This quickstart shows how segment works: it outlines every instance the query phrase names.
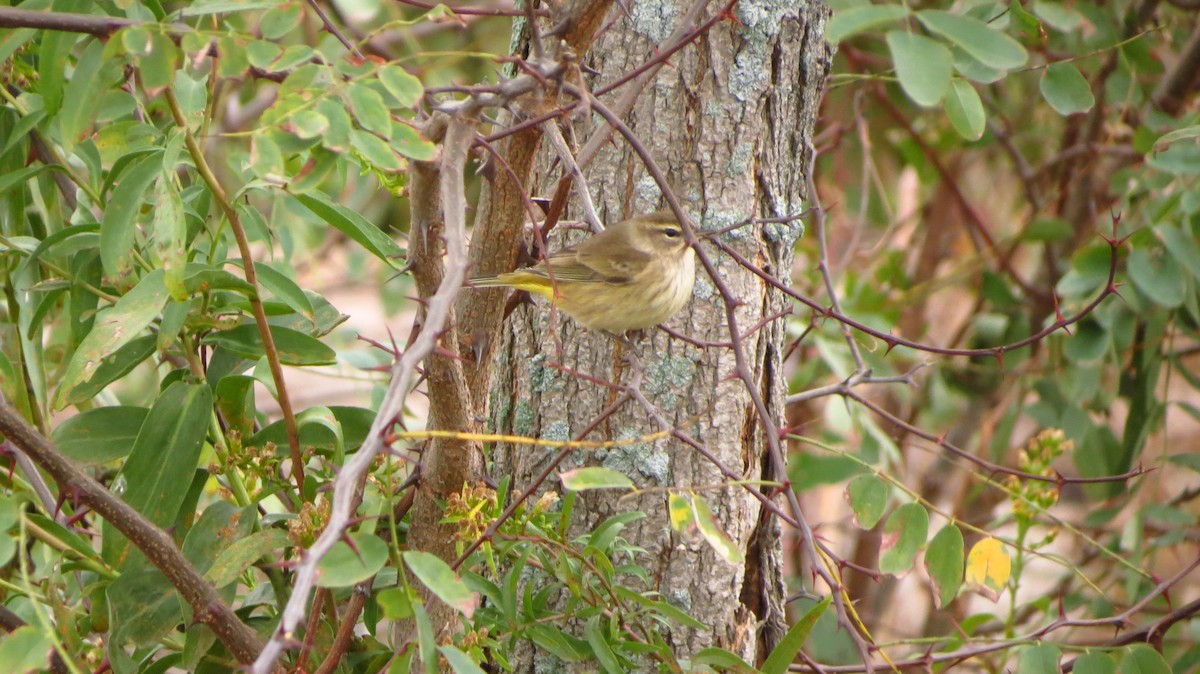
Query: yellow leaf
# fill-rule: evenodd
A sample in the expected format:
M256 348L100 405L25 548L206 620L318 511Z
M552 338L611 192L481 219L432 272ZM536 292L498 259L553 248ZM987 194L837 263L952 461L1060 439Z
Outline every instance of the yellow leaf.
M998 600L1000 592L1005 588L1011 575L1011 559L1000 541L990 537L976 543L969 554L966 562L965 581L973 589L994 602Z

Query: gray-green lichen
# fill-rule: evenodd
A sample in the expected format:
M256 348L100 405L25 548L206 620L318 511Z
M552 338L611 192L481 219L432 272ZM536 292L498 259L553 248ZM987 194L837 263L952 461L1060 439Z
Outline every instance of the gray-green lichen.
M638 442L631 444L624 444L607 449L603 456L603 465L628 476L633 476L635 472L645 477L654 484L659 485L670 484L670 455L657 443ZM631 440L639 437L643 434L633 428L623 428L616 433L615 437L618 441Z
M690 611L692 604L692 596L684 590L677 588L670 588L665 592L668 603L686 612Z
M645 390L657 399L658 403L666 409L677 409L679 401L679 393L689 385L695 375L696 365L692 359L684 356L666 356L649 364L645 371Z
M693 294L697 299L704 300L709 300L715 295L715 287L705 278L698 274L693 289Z
M727 174L731 176L740 176L745 174L750 170L754 147L752 143L742 141L736 144L727 163Z
M765 239L770 242L782 244L784 247L789 248L805 233L805 227L804 223L797 219L786 223L767 223L763 225L763 234Z
M745 222L750 216L750 211L724 211L710 210L704 214L702 229L706 231L719 231ZM751 235L754 228L747 226L726 231L722 236L726 241L733 241L746 238Z
M786 17L797 17L805 4L797 0L741 0L736 6L735 11L738 18L742 23L746 31L764 37L769 37L778 33Z
M512 430L514 434L522 436L531 436L536 418L536 413L535 409L529 400L522 399L517 402L514 409Z
M502 396L497 390L493 390L490 394L490 408L492 412L489 422L488 432L492 432L501 427L510 414L512 401L511 397L506 395Z
M750 34L746 35L743 43L734 60L734 64L729 76L729 91L739 101L745 102L755 98L769 86L769 69L767 61L769 53L769 43L765 37Z
M632 26L635 32L645 36L654 43L662 42L672 33L677 22L676 17L677 10L674 3L656 2L633 2L630 8Z
M646 203L655 204L659 203L662 193L659 186L653 177L649 176L644 176L636 182L635 189L638 199Z
M541 434L540 439L555 441L566 441L570 439L570 425L563 421L556 421L547 425Z
M537 354L530 360L529 373L530 389L536 393L542 393L549 390L559 390L563 389L563 383L557 375L557 371L544 365L547 359L546 354Z

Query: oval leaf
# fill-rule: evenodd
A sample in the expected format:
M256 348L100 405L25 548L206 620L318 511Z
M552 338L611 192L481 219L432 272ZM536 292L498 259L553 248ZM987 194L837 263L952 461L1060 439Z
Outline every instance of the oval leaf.
M836 11L826 26L825 37L828 42L836 44L852 36L898 20L909 14L907 7L896 4L867 4Z
M447 605L463 613L470 619L477 605L477 597L463 582L447 563L431 553L410 551L403 554L404 561L422 583Z
M878 523L886 508L888 497L888 487L883 481L873 474L859 475L849 483L845 495L847 500L854 512L855 522L860 528L871 529Z
M945 101L946 112L953 126L960 136L971 141L977 140L982 137L986 124L986 115L980 97L974 88L967 81L955 79L952 83L951 89Z
M935 603L938 608L944 608L955 598L962 583L964 563L964 541L961 531L953 524L948 524L937 533L929 544L925 557L924 563L935 591Z
M1060 62L1049 65L1040 80L1040 90L1045 100L1060 114L1065 116L1090 110L1096 102L1088 82L1072 63Z
M918 20L930 31L939 35L961 48L981 63L997 69L1006 70L1022 66L1028 61L1028 55L1025 49L1014 39L981 20L940 10L923 10L916 13Z
M943 44L926 37L901 31L892 31L887 34L886 40L896 67L897 78L903 91L917 104L928 107L935 105L944 97L950 85L951 67L951 53Z
M562 472L559 476L564 488L570 491L582 491L592 489L602 489L611 488L632 489L634 485L631 479L622 473L613 469L604 467L586 467Z
M925 546L928 529L928 513L920 503L909 503L901 506L889 517L885 525L881 545L881 554L879 564L880 571L897 576L902 576L910 570L918 553Z
M345 541L339 541L321 561L318 566L320 574L317 581L317 586L329 588L350 587L373 576L381 570L388 560L388 546L383 540L372 534L363 532L356 532L348 535L353 547Z
M995 538L986 538L975 544L967 558L965 581L971 588L994 602L998 600L1000 593L1008 583L1011 573L1011 560L1002 543Z

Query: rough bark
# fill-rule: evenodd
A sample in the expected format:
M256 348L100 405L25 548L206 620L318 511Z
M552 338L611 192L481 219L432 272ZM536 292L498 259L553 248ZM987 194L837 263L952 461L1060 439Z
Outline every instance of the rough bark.
M828 68L829 48L821 37L827 10L822 4L741 2L733 10L738 21L725 20L673 57L643 94L626 120L674 184L670 186L702 229L719 229L752 217L785 217L802 212L809 143L820 91ZM585 493L575 505L575 526L586 531L614 514L638 509L649 515L622 534L648 551L639 561L650 573L654 589L712 629L673 631L668 637L681 656L713 644L758 661L776 643L784 628L779 523L742 487L710 488L730 482L708 459L674 439L574 454L561 469L600 464L622 471L642 487L698 488L733 541L746 555L745 565L727 564L705 542L675 533L669 525L665 490L622 501L607 493ZM764 458L766 433L778 432L784 387L780 356L786 326L774 319L744 339L753 381L774 415L765 427L755 412L728 347L700 348L651 330L641 342L643 372L640 389L664 415L706 445L724 466L748 480L785 479L771 472ZM556 440L572 438L618 398L612 388L569 374L555 365L606 381L629 384L629 369L617 344L608 336L589 332L562 316L554 324L546 307L524 305L513 311L495 355L489 419L495 431ZM588 84L593 90L644 62L687 8L685 4L636 3L601 36L583 61L598 74ZM618 140L602 150L586 172L600 217L609 221L662 207L661 193L627 143ZM738 302L737 319L743 332L788 307L785 298L707 243L723 280ZM758 225L722 235L723 240L771 273L787 280L799 223ZM691 305L667 324L695 340L729 342L722 295L701 271ZM546 448L498 446L494 458L495 475L512 475L514 489L522 489L554 453ZM630 401L603 424L591 438L628 439L660 430L645 409ZM551 189L561 174L544 148L534 192ZM583 140L592 130L582 123L574 131Z

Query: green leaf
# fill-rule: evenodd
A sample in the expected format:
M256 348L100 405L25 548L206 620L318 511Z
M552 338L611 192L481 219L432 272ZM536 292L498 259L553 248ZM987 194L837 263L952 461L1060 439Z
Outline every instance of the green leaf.
M316 583L323 588L347 588L375 575L388 561L388 544L375 535L360 531L356 531L349 535L350 541L355 544L353 549L344 541L338 541L317 567L320 573Z
M40 629L31 625L23 625L6 634L0 642L0 662L5 663L6 670L12 672L48 671L49 656L53 649L53 643Z
M289 117L285 128L298 137L304 139L320 138L330 129L330 121L318 112L311 110L300 110Z
M1130 278L1136 288L1157 305L1167 308L1179 308L1186 298L1187 288L1187 279L1175 258L1158 249L1152 249L1142 246L1133 249L1130 253L1126 264Z
M327 195L318 192L299 195L292 195L297 201L327 223L342 232L361 245L368 251L393 268L398 268L396 260L405 256L404 252L396 243L377 227L362 217L359 213L331 201Z
M981 138L986 127L986 115L980 97L974 88L967 81L957 79L952 82L951 89L945 101L945 108L952 125L960 136L971 141Z
M1120 674L1171 674L1171 667L1158 652L1146 644L1136 644L1128 647L1127 651L1121 660L1119 670Z
M826 596L822 601L814 606L791 627L762 665L761 670L764 674L785 674L812 631L817 622L831 603L833 596Z
M148 92L155 93L160 91L172 82L180 60L180 51L170 37L162 33L156 32L151 34L149 45L149 53L143 56L139 55L137 60L143 86Z
M1023 650L1018 658L1017 670L1023 674L1056 674L1060 673L1059 660L1062 654L1056 646L1049 644L1039 644Z
M944 608L956 597L963 580L964 560L964 541L961 531L952 523L942 528L930 542L925 555L924 563L935 591L935 603L938 608Z
M326 408L331 412L341 428L346 448L352 450L360 446L365 439L375 415L373 411L365 408L346 406L331 406ZM338 443L338 439L325 426L317 424L308 424L299 428L301 444L316 449L334 449ZM263 447L267 442L272 442L279 446L284 446L288 443L285 425L281 419L267 426L244 442L249 446Z
M1108 351L1110 343L1110 337L1108 331L1094 320L1085 320L1076 324L1074 335L1064 337L1064 355L1073 362L1080 364L1096 364Z
M1040 0L1032 5L1032 12L1052 28L1062 32L1072 32L1086 21L1085 17L1074 8L1058 2L1051 2L1044 0Z
M562 472L559 476L564 488L570 491L583 491L593 489L605 489L610 488L631 489L635 487L631 479L622 473L613 469L604 467L585 467Z
M950 85L951 65L951 53L943 44L926 37L902 31L891 31L885 37L894 62L899 83L906 95L919 105L929 107L937 104L945 95Z
M621 664L605 637L602 625L602 616L596 615L589 619L584 628L584 635L595 656L600 663L604 671L610 674L622 674L627 671Z
M438 647L439 650L449 663L454 674L485 674L484 670L479 667L466 653L453 646L446 645Z
M371 167L389 173L397 173L405 168L405 164L398 156L389 143L370 133L357 129L351 129L350 138L351 145Z
M133 340L122 346L113 354L104 358L89 380L81 383L72 389L66 398L66 405L77 405L92 399L110 384L122 378L153 355L156 349L156 336L147 335Z
M1117 670L1117 665L1113 658L1106 654L1097 652L1098 653L1085 653L1078 656L1074 662L1073 672L1076 674L1116 674Z
M232 35L224 35L217 38L218 51L221 56L217 61L217 76L222 79L238 78L244 75L250 68L247 52L247 45L244 40Z
M833 16L826 25L825 37L828 42L836 44L853 36L899 20L909 14L907 7L896 4L866 4L848 8L836 10Z
M174 167L165 172L157 184L153 219L155 236L155 249L162 263L165 275L164 284L171 296L178 300L186 300L188 296L183 284L183 277L187 262L187 227L184 218L183 205L174 177L170 171L175 171Z
M281 551L288 545L287 531L272 528L256 532L242 538L222 548L212 564L204 572L206 578L216 587L220 588L232 583L258 560L265 556Z
M73 390L91 380L98 372L105 359L133 340L161 311L168 298L163 281L163 270L155 270L147 275L112 307L102 312L74 354L64 373L55 401L55 409L63 409L72 399Z
M578 662L590 659L593 655L587 642L565 633L556 626L544 624L537 624L528 629L528 635L535 644L562 660L570 662Z
M1014 39L984 22L974 18L940 10L922 10L917 12L917 18L927 29L947 39L985 65L1002 70L1006 70L1022 66L1028 61L1028 55L1024 48Z
M888 519L884 526L879 567L881 572L898 576L904 576L912 566L919 551L925 546L928 529L928 513L920 503L908 503L897 508Z
M404 561L422 583L447 605L461 612L469 618L473 615L477 602L475 596L446 562L431 553L416 551L408 551L403 554Z
M353 116L363 129L385 137L390 137L391 133L392 122L388 108L380 94L364 82L357 82L350 85L348 89L348 106Z
M980 62L960 47L954 46L951 50L954 68L963 77L974 82L985 84L994 83L1004 77L1005 71L993 68Z
M403 155L419 161L428 161L434 158L437 146L422 136L413 128L405 124L394 124L391 140L391 147L398 152Z
M261 70L270 71L272 65L282 52L281 48L273 42L261 40L255 40L246 46L246 54L250 64L254 67Z
M181 485L191 484L204 445L212 408L212 395L208 386L177 381L166 389L155 402L143 423L128 459L114 482L113 491L156 526L165 527L172 524L187 494ZM103 550L105 561L114 566L124 563L128 544L123 535L105 520L103 534Z
M255 176L266 180L279 181L285 180L283 155L278 145L265 133L255 134L252 140L250 155L250 164Z
M741 564L744 560L744 553L728 535L716 520L707 502L692 493L691 498L696 524L701 534L713 549L724 559L731 564Z
M392 620L405 619L412 616L413 607L406 588L394 587L383 590L376 595L376 601L382 609L385 617Z
M160 570L152 566L139 551L135 551L126 562L121 576L107 587L106 594L113 617L114 631L113 640L123 644L131 640L136 646L147 646L160 640L174 629L183 619L180 603L173 587Z
M420 80L398 65L386 65L381 67L378 73L379 80L390 94L394 97L398 106L407 108L415 106L424 94L424 89Z
M143 407L125 406L113 406L88 410L67 419L52 431L51 438L65 455L76 462L85 465L101 465L125 456L130 452L149 410Z
M1162 152L1167 150L1172 144L1181 140L1200 140L1200 125L1196 125L1175 130L1164 134L1154 141L1154 152Z
M264 38L271 40L277 40L288 34L299 24L301 17L301 7L299 3L285 3L274 6L264 14L259 24Z
M103 89L115 83L120 73L117 67L103 58L105 44L97 39L91 39L81 54L72 77L65 90L62 109L58 115L60 135L65 149L69 151L87 135L98 109L94 102L99 99Z
M315 310L309 298L299 286L289 277L268 264L260 261L255 263L256 274L260 283L277 298L281 300L294 310L316 325Z
M302 366L332 365L336 363L336 352L317 338L295 330L271 325L269 327L280 362L285 365ZM211 333L202 340L204 343L219 346L242 358L256 360L265 355L265 349L257 325L251 323L238 326L230 330Z
M1164 223L1160 223L1154 228L1163 241L1165 249L1196 279L1200 281L1200 247L1191 235L1175 225Z
M863 474L853 479L849 484L846 490L845 496L853 511L856 525L864 529L870 529L874 527L882 516L886 508L889 490L887 484L873 474Z
M691 659L694 664L715 666L732 672L743 673L758 672L733 652L717 647L707 647L696 652Z
M139 159L123 173L107 204L100 232L100 252L105 274L111 279L117 279L130 269L130 261L135 239L135 223L150 185L162 174L163 151L155 151Z
M1073 64L1066 62L1060 62L1049 65L1044 72L1039 85L1043 97L1059 114L1066 116L1090 110L1096 102L1088 82Z

